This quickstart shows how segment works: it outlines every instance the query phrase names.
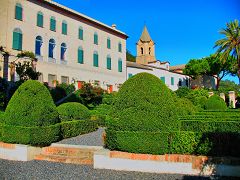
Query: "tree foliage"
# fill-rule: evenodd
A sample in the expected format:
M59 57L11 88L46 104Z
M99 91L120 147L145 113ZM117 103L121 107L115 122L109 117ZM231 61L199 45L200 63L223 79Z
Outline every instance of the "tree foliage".
M131 52L127 50L126 55L127 62L128 61L132 62L136 62L136 57L135 56L131 54Z
M228 61L228 57L231 56L232 56L235 58L236 62L238 65L238 76L240 80L240 29L239 22L238 20L234 20L233 22L227 23L226 28L224 28L220 30L220 34L224 35L224 38L221 39L215 42L215 46L213 47L218 47L216 54L220 55L221 59L223 62Z
M217 79L217 82L216 89L218 89L220 81L227 75L236 73L236 65L234 57L228 56L226 61L224 61L224 62L220 60L220 55L210 55L209 57L205 57L201 59L193 59L189 61L184 70L184 73L190 76L194 79L195 79L200 76L205 75L211 76Z
M30 79L33 80L38 80L38 78L41 74L40 72L36 72L32 67L31 62L25 61L23 62L19 62L15 64L16 68L16 71L19 76L21 81L25 81Z

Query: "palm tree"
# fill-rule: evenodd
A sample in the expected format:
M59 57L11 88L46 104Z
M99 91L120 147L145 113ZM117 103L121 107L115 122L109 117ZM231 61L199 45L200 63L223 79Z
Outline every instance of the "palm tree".
M237 61L238 65L237 76L238 74L239 82L240 85L240 32L239 21L237 20L232 21L234 22L227 23L227 27L221 30L220 29L220 34L222 34L226 37L215 42L215 44L214 48L217 47L218 47L216 54L219 55L222 61L226 61L227 60L229 55L233 56Z

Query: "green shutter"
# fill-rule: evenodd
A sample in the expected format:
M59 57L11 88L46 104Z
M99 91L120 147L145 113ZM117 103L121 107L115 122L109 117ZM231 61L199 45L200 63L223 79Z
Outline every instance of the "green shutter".
M111 70L111 58L109 57L107 57L107 69Z
M16 5L15 14L15 19L23 21L22 20L22 7L21 7L18 5Z
M98 35L96 34L94 34L94 44L98 45Z
M37 14L37 26L39 27L43 27L43 15L41 14Z
M56 31L56 20L52 18L50 20L50 30L52 31Z
M79 39L82 40L83 40L83 29L79 29Z
M82 49L79 49L78 52L78 63L83 64L84 57L84 53Z
M62 23L62 34L67 35L67 24L66 23Z
M120 42L118 46L118 51L121 52L122 52L122 44Z
M165 77L164 76L160 78L165 85Z
M107 39L107 48L110 49L111 49L111 40L109 39Z
M134 75L130 73L129 73L128 76L128 78L130 78Z
M22 34L17 32L13 32L13 43L12 48L15 50L22 50Z
M174 77L171 77L171 85L174 85Z
M94 61L93 63L94 67L98 67L98 54L94 54L94 59L93 57Z
M118 72L122 72L122 61L120 59L118 62Z

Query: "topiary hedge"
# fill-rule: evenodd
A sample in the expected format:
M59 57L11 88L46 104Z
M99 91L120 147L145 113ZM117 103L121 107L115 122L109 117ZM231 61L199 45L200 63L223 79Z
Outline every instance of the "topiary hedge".
M227 108L227 106L223 99L217 95L214 95L209 98L208 99L205 104L205 109L208 110L226 110Z
M13 143L27 144L36 145L48 145L55 141L59 140L60 128L58 115L55 105L47 88L38 81L28 80L19 87L14 94L11 99L6 109L4 116L2 132L2 139L4 142Z
M64 139L67 138L78 136L78 135L87 133L95 131L97 128L97 123L93 121L89 120L72 120L74 121L70 121L62 122L61 125L61 132L62 136Z
M174 99L172 94L168 88L160 79L153 75L146 73L139 73L126 81L122 86L119 91L114 101L112 110L110 114L113 118L117 118L124 130L139 131L137 130L146 131L158 131L165 130L163 131L178 130L177 124L178 118L177 119L178 112L176 108L176 104L174 103Z
M119 131L111 130L107 129L106 143L107 147L111 150L116 150L130 152L135 153L158 154L193 154L197 155L218 156L229 156L240 157L239 150L240 152L240 137L239 133L217 133L209 132L205 133L197 132L186 131L164 132L150 132L136 131L138 132L130 131Z
M47 88L39 82L32 80L28 80L19 87L14 94L11 99L6 109L4 117L4 122L6 125L15 126L31 127L34 126L47 126L55 124L59 122L58 113L55 105Z
M79 103L73 102L69 102L71 103L65 103L57 107L57 110L59 114L61 121L65 121L80 120L90 119L91 114L87 107Z

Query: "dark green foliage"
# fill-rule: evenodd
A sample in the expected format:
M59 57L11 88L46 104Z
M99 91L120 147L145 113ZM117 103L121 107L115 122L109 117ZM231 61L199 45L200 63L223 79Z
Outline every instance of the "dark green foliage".
M175 91L176 95L181 98L187 98L189 93L192 91L193 90L191 90L187 87L180 87L179 89Z
M58 115L57 111L49 92L46 87L41 84L41 83L37 81L29 80L21 85L14 94L9 103L6 109L5 114L4 122L6 125L19 126L29 127L34 126L46 126L55 124L59 122Z
M68 95L74 92L75 90L75 86L72 84L68 85L68 84L63 83L59 85L58 85L54 88L50 90L50 92L55 103L56 102L57 102Z
M227 109L227 105L226 104L222 98L216 95L214 95L210 97L205 104L205 109L208 110L225 110Z
M111 130L107 129L106 132L107 136L106 137L106 146L111 150L116 150L130 152L134 153L163 154L168 153L169 149L168 138L169 133L157 132L149 132L135 131L137 132L131 131L119 131Z
M94 86L90 83L84 83L81 89L80 90L80 96L83 104L90 109L93 108L98 105L102 103L102 98L104 91L101 87L97 86Z
M240 85L237 84L233 81L228 80L224 80L220 82L219 91L220 92L225 93L227 95L229 91L234 91L236 94L236 96L239 96L240 89Z
M41 74L40 72L36 72L33 68L31 62L26 61L22 62L19 62L15 64L16 68L16 71L19 76L21 82L22 80L23 82L30 79L33 80L38 80L38 79Z
M61 125L61 132L62 136L64 139L67 138L78 136L78 135L87 133L95 131L97 129L97 125L94 121L88 120L72 120L74 121L62 122Z
M176 103L174 103L174 99L172 94L165 84L161 80L155 76L147 73L139 73L128 80L123 84L116 97L115 101L113 105L111 116L117 118L123 129L127 131L157 131L162 130L166 131L173 130L177 130L177 114Z
M135 56L131 54L131 52L127 50L126 55L127 62L128 61L132 62L136 62L136 57Z
M0 141L2 141L3 128L3 125L0 121Z
M32 127L16 126L12 126L4 125L3 130L2 136L2 140L7 143L27 144L28 145L40 145L44 146L49 145L53 142L59 141L60 124L54 124L56 125L44 126Z
M177 105L176 107L178 111L178 116L184 116L194 114L197 110L197 109L190 100L189 100L185 98L176 98L175 103L176 101Z
M65 121L80 120L90 119L90 112L87 107L79 103L73 102L69 102L71 103L65 103L57 107L57 110L59 114L61 121Z
M181 130L185 131L202 132L236 132L240 133L240 121L218 121L213 119L211 120L201 120L203 121L197 120L189 120L181 121Z

